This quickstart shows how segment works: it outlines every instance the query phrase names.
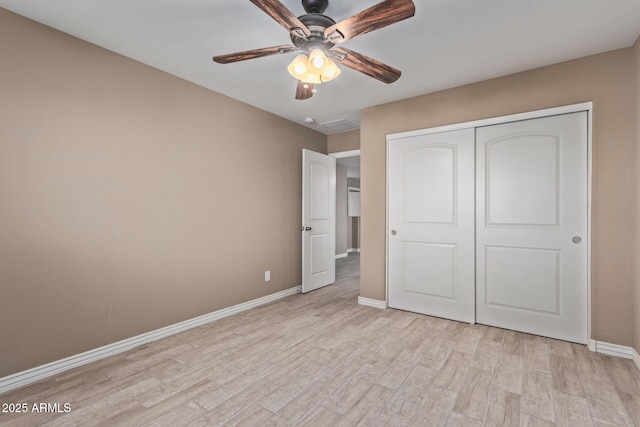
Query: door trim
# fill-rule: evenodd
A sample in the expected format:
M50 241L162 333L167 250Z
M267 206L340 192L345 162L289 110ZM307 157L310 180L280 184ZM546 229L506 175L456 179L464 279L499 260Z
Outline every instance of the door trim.
M358 150L352 150L339 152L329 153L328 155L333 157L336 158L344 158L351 157L360 156L360 149L356 149Z
M337 159L341 158L356 157L356 156L360 157L361 153L360 148L355 150L351 150L331 153L328 153L328 155ZM360 248L347 248L347 252L345 256L352 252L360 252ZM348 187L348 191L357 188L355 187ZM356 189L360 192L360 187ZM359 234L361 231L359 229ZM338 256L335 257L338 259ZM359 216L358 219L359 222ZM385 303L386 305L386 300Z
M385 172L386 176L385 203L386 208L385 217L385 297L388 302L389 288L389 206L389 149L390 141L415 136L491 125L511 122L584 111L587 111L587 270L586 274L587 280L587 341L591 343L592 330L591 283L591 267L592 215L592 144L593 102L580 103L508 115L446 125L411 131L390 134L386 135L386 168ZM595 346L588 345L590 350L595 351Z

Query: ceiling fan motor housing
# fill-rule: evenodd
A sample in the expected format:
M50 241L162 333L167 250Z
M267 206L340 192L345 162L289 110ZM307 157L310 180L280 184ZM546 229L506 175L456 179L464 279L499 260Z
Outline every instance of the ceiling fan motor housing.
M307 13L312 13L323 14L326 9L328 5L328 0L302 0L302 4L304 9Z
M335 24L335 21L331 18L320 13L310 13L300 16L298 19L308 28L311 34L308 38L303 38L291 33L291 40L296 47L308 52L317 47L327 51L332 48L335 44L331 42L325 37L324 32L325 29Z

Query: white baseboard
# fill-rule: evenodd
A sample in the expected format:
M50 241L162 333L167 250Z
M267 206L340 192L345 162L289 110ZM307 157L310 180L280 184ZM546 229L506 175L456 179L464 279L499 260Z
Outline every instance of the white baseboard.
M382 309L386 309L387 307L387 301L385 300L377 300L358 296L358 304L361 305L376 308Z
M632 351L633 349L632 359L637 368L640 370L640 355L633 347Z
M337 259L344 258L348 256L348 253L340 253L342 254L337 254L335 255L335 259Z
M627 359L631 359L640 371L640 356L636 350L633 347L614 344L590 339L588 343L589 350L608 355Z
M24 386L60 373L98 360L130 350L141 345L161 339L195 327L200 326L279 299L301 292L301 285L239 304L165 327L95 349L4 377L0 379L0 394Z
M347 249L347 251L348 253L357 252L359 253L360 252L360 248L351 248Z
M636 365L636 369L637 367L640 372L640 354L638 354L638 353L634 347L633 351L632 360L633 358L633 363L637 364Z

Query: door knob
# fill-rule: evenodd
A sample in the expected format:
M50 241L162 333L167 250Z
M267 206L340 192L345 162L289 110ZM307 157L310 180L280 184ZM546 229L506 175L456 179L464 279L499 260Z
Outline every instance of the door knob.
M572 238L572 242L576 244L580 243L582 239L581 238L580 236L575 236Z
M309 227L300 227L300 231L309 231L313 228Z
M395 230L391 230L391 233L394 237L397 233L397 231Z

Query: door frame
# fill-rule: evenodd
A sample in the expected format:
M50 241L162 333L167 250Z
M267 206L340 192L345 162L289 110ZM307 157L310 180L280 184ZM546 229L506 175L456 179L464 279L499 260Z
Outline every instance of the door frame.
M358 150L353 150L345 151L330 153L328 155L333 157L337 159L338 158L344 158L351 157L360 156L360 149L356 149Z
M337 159L341 158L356 157L356 156L360 157L361 153L360 148L355 150L342 151L340 152L328 153L328 155ZM359 227L359 233L361 233L361 229ZM352 188L354 187L348 187L349 188L347 189Z
M385 195L386 199L385 228L385 306L388 301L389 295L389 241L388 237L390 232L389 225L389 148L391 140L411 137L421 135L471 128L539 118L583 111L587 111L587 270L586 274L587 282L587 346L591 351L595 351L595 342L591 337L592 310L591 303L591 268L592 214L592 146L593 102L580 103L520 113L446 125L405 132L395 133L386 135L386 188Z

